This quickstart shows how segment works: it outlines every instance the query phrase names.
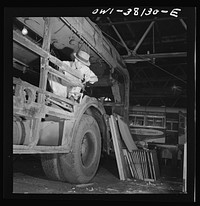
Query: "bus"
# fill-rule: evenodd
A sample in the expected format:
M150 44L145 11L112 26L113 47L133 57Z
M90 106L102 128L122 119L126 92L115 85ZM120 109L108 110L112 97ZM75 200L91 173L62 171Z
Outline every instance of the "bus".
M186 118L187 112L185 108L180 108L158 107L154 107L130 106L129 113L129 124L131 133L134 141L139 142L144 144L149 142L160 143L171 145L184 144L185 140L186 128Z

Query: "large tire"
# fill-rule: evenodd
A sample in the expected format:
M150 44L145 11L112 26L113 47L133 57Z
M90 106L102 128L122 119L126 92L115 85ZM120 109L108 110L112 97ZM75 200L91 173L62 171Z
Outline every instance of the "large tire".
M43 169L46 175L49 179L62 181L65 180L61 178L61 175L59 167L60 167L58 163L59 157L59 155L57 154L45 154L41 155L41 161Z
M98 168L101 152L101 137L99 128L97 123L95 119L91 116L84 114L81 119L78 127L76 131L72 140L72 151L67 154L58 154L42 155L42 164L44 171L49 178L56 180L66 181L72 183L86 183L90 181L95 175Z

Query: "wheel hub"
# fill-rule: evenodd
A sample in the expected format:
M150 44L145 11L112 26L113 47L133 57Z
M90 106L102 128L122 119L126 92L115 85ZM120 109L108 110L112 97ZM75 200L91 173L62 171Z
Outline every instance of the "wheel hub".
M88 167L91 163L94 156L95 150L95 146L92 134L88 132L84 135L81 146L81 158L82 164L86 167Z

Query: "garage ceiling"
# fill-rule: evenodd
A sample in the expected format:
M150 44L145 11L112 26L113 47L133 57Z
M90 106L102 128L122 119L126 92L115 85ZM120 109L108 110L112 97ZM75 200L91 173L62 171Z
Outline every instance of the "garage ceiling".
M187 17L158 17L154 18L150 17L139 18L132 16L115 17L111 15L112 16L91 17L90 19L95 23L96 23L103 33L111 42L115 46L119 53L123 58L127 65L128 70L130 74L131 83L130 90L130 105L153 106L180 107L187 107L186 103L187 93L187 70L186 72L187 64Z

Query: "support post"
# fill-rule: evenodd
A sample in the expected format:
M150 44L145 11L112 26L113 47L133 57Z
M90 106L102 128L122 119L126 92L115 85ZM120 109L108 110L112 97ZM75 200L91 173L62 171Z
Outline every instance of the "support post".
M44 20L44 31L42 49L43 49L49 53L50 48L51 36L52 23L50 17L45 17ZM49 64L49 60L48 57L40 57L41 61L40 66L40 75L39 88L41 88L43 92L44 91L46 90L47 79L48 71L47 69ZM39 131L41 120L41 118L37 118L31 121L33 121L33 126L32 131L33 131L32 135L32 139L33 141L31 144L32 147L36 145L39 139ZM41 104L44 104L45 98L44 100L45 94L39 93L38 96L37 102Z
M184 145L184 151L183 166L183 192L186 193L187 191L187 142L185 142Z
M187 193L187 123L186 118L184 119L185 123L185 137L184 150L183 165L183 192L186 193Z

